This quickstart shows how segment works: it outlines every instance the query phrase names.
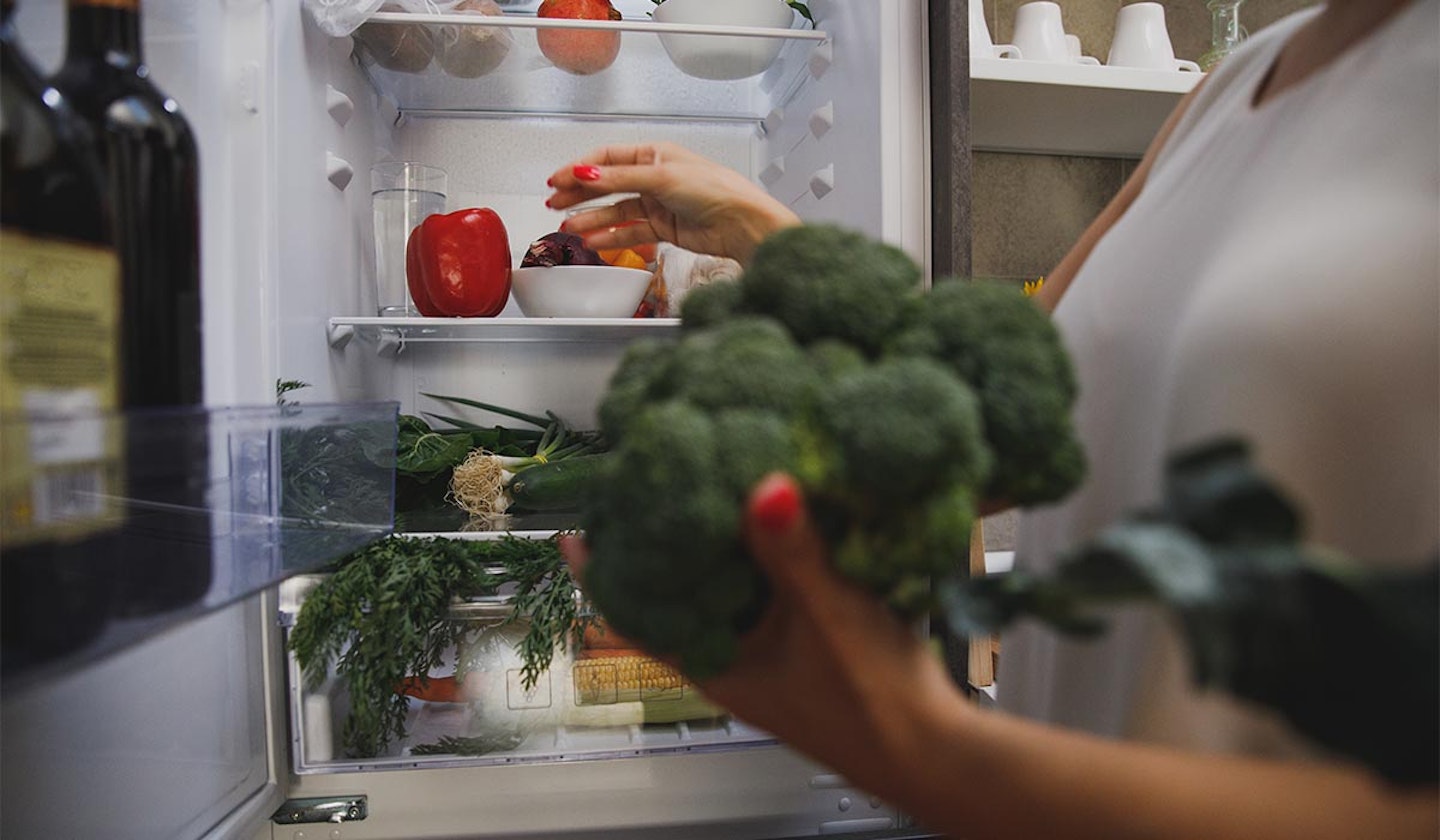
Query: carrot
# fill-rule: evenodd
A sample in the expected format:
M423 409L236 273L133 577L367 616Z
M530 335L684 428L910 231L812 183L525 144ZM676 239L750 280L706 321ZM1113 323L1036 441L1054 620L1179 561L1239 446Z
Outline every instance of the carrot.
M397 693L428 702L456 703L464 701L460 685L453 676L441 677L422 677L412 676L404 679L397 689Z

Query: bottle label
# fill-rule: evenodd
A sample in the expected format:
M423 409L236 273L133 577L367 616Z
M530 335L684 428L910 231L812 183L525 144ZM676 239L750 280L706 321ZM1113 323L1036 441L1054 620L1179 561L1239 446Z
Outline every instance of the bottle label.
M120 269L116 253L108 248L0 228L0 381L0 530L8 547L50 540L72 540L119 526L124 474L122 417L116 412L119 391Z

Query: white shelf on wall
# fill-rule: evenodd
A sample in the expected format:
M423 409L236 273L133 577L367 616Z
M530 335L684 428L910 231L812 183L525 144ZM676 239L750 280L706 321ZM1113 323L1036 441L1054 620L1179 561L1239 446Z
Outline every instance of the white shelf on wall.
M1070 65L1009 59L973 59L971 63L971 137L974 150L986 151L1139 158L1176 104L1202 78L1199 73L1085 65Z
M514 42L496 69L476 78L456 78L445 73L437 60L418 73L392 71L374 64L360 47L356 53L377 94L393 103L402 116L561 116L575 118L758 122L792 95L817 62L827 62L828 34L814 29L665 24L643 19L612 21L544 19L525 15L484 16L452 14L377 13L369 18L366 26L484 27L505 29ZM688 76L676 67L657 37L663 33L709 38L782 40L786 43L772 65L762 74L744 79L715 81ZM620 54L612 66L591 75L574 75L556 67L539 51L536 32L554 28L615 31L621 35Z

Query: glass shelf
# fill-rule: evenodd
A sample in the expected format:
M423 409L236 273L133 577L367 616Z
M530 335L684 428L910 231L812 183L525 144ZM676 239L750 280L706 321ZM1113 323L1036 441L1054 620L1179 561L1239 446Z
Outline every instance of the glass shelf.
M383 355L393 355L409 344L440 343L525 343L623 342L643 337L669 338L679 334L679 318L630 318L626 319L501 317L493 318L425 318L338 317L328 320L328 339L333 348L344 347L354 336L375 344Z
M1074 65L1010 59L971 59L971 115L972 145L976 150L989 151L1139 158L1177 103L1203 77L1200 73L1086 65Z
M3 424L6 471L0 669L7 696L99 660L147 638L254 594L292 575L317 569L393 530L397 402L142 411L44 418L8 418Z
M376 13L365 26L503 27L513 39L508 52L493 70L473 79L449 76L436 60L419 73L401 72L379 66L357 45L361 65L377 92L392 101L402 116L525 115L634 120L639 119L758 122L793 95L816 61L827 66L827 33L807 28L784 29L665 24L645 19L603 21L543 19L526 15L483 16L455 14ZM764 73L744 79L713 81L684 74L671 60L660 40L661 34L684 34L707 38L778 39L785 42L777 58ZM535 34L542 29L607 30L619 33L622 42L618 59L605 70L589 75L576 75L557 68L540 52Z

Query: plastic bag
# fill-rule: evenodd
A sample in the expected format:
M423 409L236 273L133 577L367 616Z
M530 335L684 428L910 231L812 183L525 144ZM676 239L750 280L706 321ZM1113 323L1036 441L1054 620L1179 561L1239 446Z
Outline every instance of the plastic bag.
M436 27L437 50L435 59L447 74L460 78L476 78L495 70L508 54L513 43L513 38L508 28L449 24ZM449 9L449 13L501 16L504 12L494 0L460 0Z
M386 2L383 0L302 0L302 9L321 31L332 37L342 37L350 35Z
M353 33L358 46L366 58L383 68L397 72L410 73L422 73L428 68L437 50L437 39L431 27L423 24L400 24L369 22L359 26ZM424 14L438 13L445 8L433 0L383 0L376 11ZM372 0L353 0L358 5L368 5Z
M694 288L716 282L736 282L743 272L743 267L732 259L692 252L669 243L661 243L658 249L659 268L657 272L658 282L652 285L652 290L658 293L658 300L649 301L653 307L653 317L677 317L685 295Z
M492 71L508 56L514 38L506 28L447 24L442 25L367 23L369 17L378 12L396 12L418 14L460 13L497 16L505 14L495 0L302 0L306 11L321 30L334 37L353 35L363 59L394 72L423 73L435 60L448 75L463 78L476 78Z

